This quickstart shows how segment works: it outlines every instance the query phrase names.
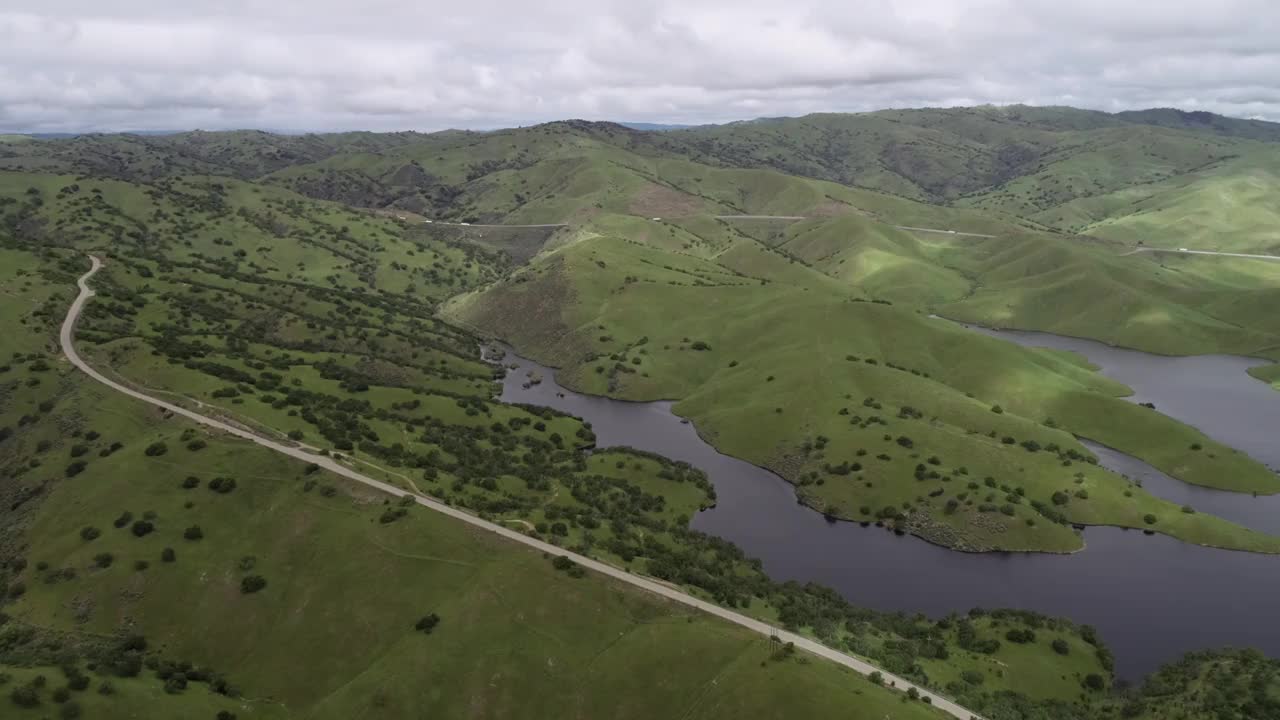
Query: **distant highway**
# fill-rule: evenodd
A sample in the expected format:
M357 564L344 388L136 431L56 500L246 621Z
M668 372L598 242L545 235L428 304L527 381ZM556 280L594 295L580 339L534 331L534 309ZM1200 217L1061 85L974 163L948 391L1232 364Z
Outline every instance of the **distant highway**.
M1142 247L1121 255L1122 257L1132 255L1143 252L1150 252L1195 255L1203 255L1229 257L1253 259L1276 260L1280 260L1280 256L1209 251L1192 250L1179 248L1180 249Z
M946 229L925 228L906 226L899 226L895 225L894 228L903 230L962 236L988 238L996 238L996 235L964 232Z
M963 232L947 229L928 228L893 225L894 229L959 236L989 238L995 238L995 235ZM811 219L808 216L760 215L716 215L716 219L763 220L800 220Z
M721 215L713 216L717 219L733 219L756 220L768 220L772 219L783 220L804 220L809 218L806 216L792 216L770 215L755 215L743 214L741 215Z
M865 661L833 649L804 636L776 628L764 622L689 595L681 590L525 535L509 528L487 521L423 495L413 493L367 476L337 462L332 457L319 455L309 449L280 442L151 396L105 377L81 358L75 349L73 339L75 326L86 303L95 294L87 282L103 265L97 256L90 256L91 270L78 279L79 294L69 309L60 331L61 348L68 360L92 379L118 392L207 426L299 460L317 465L333 473L397 497L411 496L417 504L544 553L566 556L583 567L731 622L767 637L776 637L781 642L791 642L797 648L834 662L863 675L880 672L886 684L903 693L913 687L936 708L961 720L980 720L980 716L933 692L876 667Z
M565 227L568 223L528 224L488 224L457 222L449 222L433 220L424 220L423 224L441 225L455 227L497 228L548 228Z

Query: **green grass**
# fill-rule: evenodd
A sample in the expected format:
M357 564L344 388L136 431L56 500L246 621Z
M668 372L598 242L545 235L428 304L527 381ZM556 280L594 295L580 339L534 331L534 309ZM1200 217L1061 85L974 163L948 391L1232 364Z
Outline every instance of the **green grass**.
M246 700L210 694L201 682L167 695L147 670L137 679L112 679L117 695L77 698L89 717L130 717L160 713L200 717L227 708L244 717L346 718L374 713L428 712L445 716L481 712L487 716L737 717L749 708L761 716L846 714L852 704L859 718L938 716L831 665L806 659L772 660L768 640L596 576L573 579L533 552L418 507L390 523L380 522L389 498L337 478L308 473L303 463L169 419L64 367L43 372L21 367L8 370L8 379L40 376L39 385L9 384L0 426L31 412L41 419L4 441L9 460L23 463L20 486L48 488L36 501L28 497L6 530L20 532L25 568L6 577L9 622L3 633L6 659L35 661L127 631L144 635L158 659L190 662L226 675ZM608 476L667 500L655 520L683 522L706 498L696 485L659 478L659 460L602 452L585 460L584 474ZM29 317L17 348L27 353L41 347L58 319ZM134 521L149 518L156 530L142 537L114 523L127 510ZM83 443L88 466L65 480L61 472ZM418 617L437 612L442 624L428 635L412 629ZM263 591L244 595L239 581L251 573L268 579ZM235 477L235 490L222 495L207 488L212 477ZM15 254L16 266L31 271L53 267ZM18 627L33 629L40 642L14 641ZM183 449L181 437L202 438L207 445L197 451ZM171 449L156 458L143 450L159 439ZM9 669L18 685L42 669ZM102 458L98 451L117 441L124 447ZM198 541L183 537L192 525L203 530ZM176 550L175 562L161 559L165 547ZM45 713L53 705L49 689L41 701ZM54 406L38 410L37 401L51 397ZM68 276L39 290L64 287ZM200 485L184 488L184 479L195 476Z
M239 712L339 718L385 713L701 717L927 713L824 663L772 659L760 640L596 578L572 579L535 556L416 509L399 518L382 499L250 448L166 420L63 372L49 342L89 249L108 257L80 335L84 354L114 376L263 430L340 452L363 471L768 618L992 708L1007 689L1040 701L1103 703L1081 693L1081 677L1103 667L1075 627L1053 624L1031 646L1005 642L993 656L957 650L945 624L863 615L820 595L774 585L746 560L681 530L710 497L695 475L652 457L581 451L592 437L573 419L494 404L492 371L475 358L475 337L434 317L509 339L583 391L636 400L669 398L717 448L780 472L814 508L848 519L887 522L953 548L1073 551L1080 536L1030 507L1040 501L1076 523L1143 527L1202 544L1275 553L1280 541L1203 514L1189 515L1090 463L1073 434L1131 453L1188 482L1243 491L1276 491L1275 475L1186 426L1121 400L1127 391L1072 355L1017 347L928 318L930 313L997 326L1055 331L1168 354L1227 352L1280 360L1280 266L1241 260L1122 253L1138 244L1264 250L1272 244L1265 201L1275 167L1268 125L1019 106L820 116L654 135L577 121L489 133L286 136L247 132L10 143L0 166L0 303L0 328L16 356L0 377L0 426L17 429L6 445L3 547L24 549L23 593L7 611L41 637L19 654L48 665L48 644L91 645L134 621L163 656L229 671L248 697L273 699ZM428 227L419 217L479 222L569 222L569 228L542 233ZM156 513L157 532L140 539L109 524L121 512ZM218 701L199 685L165 701L206 714ZM995 234L994 239L903 232L896 224ZM263 593L238 593L248 564L269 580ZM715 219L740 213L812 216L804 222ZM429 637L410 628L428 610L445 619ZM219 474L238 478L229 496L203 487ZM910 636L953 648L942 661ZM64 478L81 444L88 468ZM150 458L141 449L162 438L170 451ZM1275 364L1253 373L1280 388ZM999 621L980 620L979 632L1000 636ZM1070 644L1066 657L1047 649L1055 636ZM163 546L177 548L176 564L157 560ZM180 537L194 523L205 533L199 542ZM145 698L151 676L127 684Z
M81 709L81 717L106 720L127 720L164 717L183 717L214 718L220 712L230 712L238 717L270 720L290 717L286 710L269 700L250 700L231 698L211 692L200 685L177 694L165 692L162 682L153 678L127 678L98 676L90 673L91 685L83 691L72 691L68 704L73 703ZM4 694L5 716L12 718L48 718L65 711L53 696L57 689L66 686L66 679L60 668L52 666L22 667L0 665L0 676L6 679L0 686L0 693ZM8 695L16 688L40 682L39 677L44 677L45 686L36 693L40 704L25 709L9 700Z
M944 660L925 660L927 672L945 686L955 682L969 684L961 675L967 671L981 673L981 680L976 687L983 692L1018 691L1037 699L1071 701L1078 699L1083 694L1082 681L1089 674L1108 675L1093 648L1069 628L1038 627L1034 630L1036 637L1034 643L1022 644L1004 641L1006 630L1024 627L1018 620L983 617L972 621L979 637L1001 639L1002 643L995 653L988 654L963 650ZM1069 652L1065 655L1048 650L1057 639L1065 643Z
M1129 391L1063 355L1016 347L925 317L923 310L864 302L865 284L846 284L821 268L845 248L839 239L870 232L894 238L893 231L841 219L825 227L792 226L772 243L797 255L783 255L768 242L734 235L708 257L602 234L563 246L485 292L452 299L445 307L446 316L512 340L520 350L562 368L561 379L580 390L637 400L680 399L675 411L691 419L718 449L779 471L813 507L850 519L870 519L888 505L908 512L908 527L951 547L1069 551L1081 547L1078 535L1046 520L1029 506L1030 499L1048 503L1053 492L1085 490L1091 495L1062 509L1073 522L1145 528L1144 515L1157 515L1155 529L1195 543L1274 552L1278 541L1207 516L1187 514L1098 467L1081 462L1064 469L1058 452L1030 453L1000 441L1006 436L1083 452L1068 431L1132 453L1190 482L1244 491L1274 492L1278 480L1260 465L1215 443L1212 455L1186 449L1211 442L1196 430L1121 400ZM967 255L955 246L924 244L898 235L902 248L960 279L983 263L980 249ZM931 456L941 457L940 478L916 481L913 468ZM1021 487L1011 515L977 511L985 503L995 510ZM858 462L863 468L846 476L831 475L823 468ZM897 418L902 407L915 407L925 420ZM984 277L997 277L1016 261L1005 258ZM862 404L869 396L887 409L871 412ZM748 251L770 262L741 263ZM896 443L900 435L912 439L908 450ZM944 509L953 497L960 504L954 513ZM881 416L886 425L867 424L871 415ZM994 404L1008 409L1002 416L989 411ZM1041 425L1052 417L1061 431ZM982 483L993 476L995 490Z

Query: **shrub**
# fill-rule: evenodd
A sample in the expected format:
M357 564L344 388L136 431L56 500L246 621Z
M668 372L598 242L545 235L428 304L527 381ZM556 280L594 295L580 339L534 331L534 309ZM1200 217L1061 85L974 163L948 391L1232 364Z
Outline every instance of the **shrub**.
M1157 517L1153 514L1146 514L1143 519L1146 524L1151 525L1157 523Z
M267 581L262 576L256 575L249 575L242 579L241 584L241 592L244 594L251 594L259 591L266 587Z
M114 558L112 554L107 552L96 554L94 558L94 563L97 567L105 569L113 563Z
M236 481L232 478L220 477L216 477L208 483L208 488L213 491L220 494L226 494L232 492L236 486Z
M193 489L199 486L200 482L199 478L195 476L187 476L183 481L181 487L184 489Z
M113 523L114 527L118 528L122 528L128 525L132 521L133 517L132 512L125 510Z
M187 528L184 532L183 536L186 540L193 541L197 541L203 538L203 532L199 525L194 525Z
M1085 677L1084 684L1089 690L1100 691L1105 688L1105 681L1101 675L1094 673L1090 673Z
M1051 643L1053 649L1057 654L1064 655L1068 655L1070 651L1070 646L1064 639L1058 638Z
M980 671L974 670L966 670L961 673L961 677L963 681L971 685L977 686L983 684L984 680L984 676Z
M162 441L158 441L148 446L144 451L145 455L151 457L157 457L167 453L167 445Z
M420 618L415 624L415 629L426 634L431 634L440 621L440 617L434 612Z
M65 470L65 476L69 478L77 475L84 471L87 467L87 462L82 460L76 460L67 466Z
M97 527L87 526L80 531L81 538L86 541L91 541L100 536L101 532Z
M190 451L198 451L204 449L207 445L206 441L202 439L196 439L186 443L186 448Z
M172 547L167 547L162 550L161 557L162 561L171 563L176 561L176 554Z
M131 530L134 536L138 537L142 537L149 534L154 531L155 528L153 523L147 520L138 520L133 523Z
M1035 632L1029 629L1011 629L1005 633L1005 638L1011 642L1021 644L1027 644L1035 641Z
M74 668L69 668L70 672L68 676L68 687L72 690L79 692L86 690L90 682L89 677L79 672L79 670Z
M999 404L991 406L991 412L998 414L1003 414L1004 410Z
M879 671L873 671L868 677L870 682L876 685L883 685L883 674Z
M81 717L82 713L81 706L75 701L67 701L59 708L59 717L63 720L75 720Z
M32 685L24 685L14 689L10 694L10 699L14 704L24 708L32 708L38 706L40 702L37 690Z
M1181 509L1183 513L1190 514L1195 514L1196 512L1194 508L1189 505L1183 505Z

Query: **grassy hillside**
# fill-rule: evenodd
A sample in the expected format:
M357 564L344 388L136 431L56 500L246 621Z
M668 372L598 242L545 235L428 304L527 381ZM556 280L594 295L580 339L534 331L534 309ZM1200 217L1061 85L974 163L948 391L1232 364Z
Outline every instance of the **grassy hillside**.
M1206 113L1155 110L1110 114L1065 108L1014 106L880 111L860 114L824 114L680 130L653 137L652 144L712 165L763 168L891 193L912 199L1014 216L1043 228L1150 245L1259 252L1275 246L1264 195L1273 180L1280 127L1273 123L1232 119Z
M1049 628L1081 651L1060 665L1046 644L1039 650L1063 684L1031 692L1036 675L999 671L1000 641L971 652L972 636L954 634L954 623L863 612L821 588L774 584L733 547L684 529L691 514L714 499L698 471L656 457L617 451L584 455L592 433L574 418L492 403L492 369L474 359L466 332L426 320L423 304L461 278L453 274L418 277L420 301L384 287L381 266L370 274L353 239L397 225L355 213L335 249L355 256L323 273L300 275L236 254L245 247L268 248L273 258L313 247L288 230L273 234L250 222L218 259L195 252L158 222L146 236L107 241L85 230L62 249L24 235L4 249L0 284L16 313L5 315L15 354L4 368L0 423L5 475L3 516L5 625L0 650L14 688L37 698L32 717L70 703L105 717L129 717L158 685L166 697L156 704L194 714L226 710L242 717L347 717L425 707L447 716L468 712L490 717L572 715L782 717L798 708L818 716L933 717L932 711L825 664L799 659L759 638L598 579L559 570L544 558L260 449L164 416L95 384L57 359L50 341L85 263L81 247L106 255L108 266L93 279L98 292L77 332L82 353L106 373L210 413L326 448L368 473L641 572L885 663L890 668L981 706L1012 690L1032 703L1077 701L1085 675L1109 676L1110 658L1071 624L1026 614L974 621L977 638L1021 627ZM47 226L75 210L77 191L36 204L39 190L10 207L14 224ZM134 201L150 215L178 215L163 192L147 196L158 208L123 192L94 215L131 227ZM92 689L109 682L120 692L87 698L44 668L81 666ZM386 240L387 253L414 242L414 257L467 257L466 251L424 240ZM184 217L216 234L238 211ZM414 625L432 614L441 620L428 634Z
M494 402L497 369L477 357L478 334L498 336L561 370L561 381L588 392L635 400L669 398L717 448L780 472L808 504L834 517L891 526L955 549L1071 552L1081 546L1072 524L1118 524L1221 547L1277 553L1280 540L1169 504L1097 466L1076 435L1122 449L1188 482L1240 491L1280 491L1277 476L1193 429L1121 399L1128 391L1067 354L1017 347L929 316L1093 337L1161 353L1234 352L1280 360L1280 326L1273 313L1280 264L1125 252L1138 245L1210 243L1220 223L1240 230L1217 246L1251 250L1267 243L1268 126L1156 115L1127 117L1057 108L980 108L821 116L650 134L602 123L567 122L491 133L289 136L250 132L34 140L0 145L0 319L9 353L0 372L0 543L5 557L0 663L38 718L76 701L87 716L132 717L144 701L180 713L250 717L350 717L423 711L444 716L935 717L930 709L827 665L520 549L304 466L161 415L91 384L60 361L53 335L91 251L107 260L78 334L82 354L105 374L188 407L328 452L361 471L822 640L1003 719L1112 717L1133 699L1110 696L1110 656L1089 629L1027 613L979 612L937 620L863 611L821 587L774 583L736 548L687 528L715 493L697 469L625 450L591 453L592 430L568 415ZM478 223L566 223L553 228L489 229ZM1193 682L1172 693L1178 703L1199 702ZM1253 372L1276 383L1276 364ZM119 692L93 694L108 679Z
M444 316L512 341L520 351L563 369L559 379L578 390L637 400L678 399L675 411L695 421L703 434L723 451L771 468L798 485L805 501L835 517L892 522L935 541L957 548L1070 551L1081 543L1064 521L1155 529L1192 542L1275 552L1276 541L1199 514L1189 515L1093 465L1072 434L1126 450L1189 481L1240 490L1277 491L1277 477L1258 464L1219 445L1214 459L1186 448L1211 441L1193 429L1118 399L1128 391L1065 358L996 341L929 318L919 304L901 306L867 293L882 275L891 294L901 290L902 263L916 262L937 270L930 289L957 296L967 292L964 267L949 271L942 259L973 258L950 242L930 246L894 229L864 221L836 220L829 227L800 222L769 243L724 231L725 241L710 252L668 251L642 234L612 235L606 222L485 290L449 300ZM1063 492L1082 502L1053 502Z

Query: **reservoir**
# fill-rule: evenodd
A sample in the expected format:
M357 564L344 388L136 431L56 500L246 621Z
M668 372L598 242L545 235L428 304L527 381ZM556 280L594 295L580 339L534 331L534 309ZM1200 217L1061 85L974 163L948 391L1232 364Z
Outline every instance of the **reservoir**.
M1280 623L1274 622L1275 603L1280 594L1280 557L1206 548L1139 531L1102 527L1085 529L1086 550L1072 555L1025 553L963 554L872 526L827 521L820 513L798 504L792 485L770 471L719 453L671 411L670 402L632 403L574 393L559 386L551 369L508 353L505 363L517 365L504 379L502 400L552 407L590 421L600 447L625 445L685 461L705 471L717 490L717 506L694 516L693 528L729 540L762 561L764 570L777 581L817 582L835 589L855 605L886 611L922 612L935 617L976 607L1026 609L1094 625L1115 655L1117 675L1131 682L1188 651L1226 646L1253 647L1280 657ZM1098 348L1078 349L1079 340L1021 332L1007 338L1035 346L1060 340L1136 391L1135 401L1147 402L1274 467L1280 463L1280 449L1266 446L1262 439L1280 416L1280 395L1243 372L1255 361L1239 358L1163 358L1093 343ZM1090 444L1104 465L1141 481L1154 494L1270 532L1280 532L1280 496L1265 498L1188 486L1125 454ZM1243 412L1238 404L1229 409L1235 419L1220 425L1207 396L1219 392L1262 398ZM1129 365L1130 353L1153 360L1154 366ZM541 374L542 383L523 387L530 371ZM1117 353L1125 361L1112 368L1106 353ZM1182 361L1200 361L1197 371L1184 370ZM1270 407L1271 424L1260 421Z

